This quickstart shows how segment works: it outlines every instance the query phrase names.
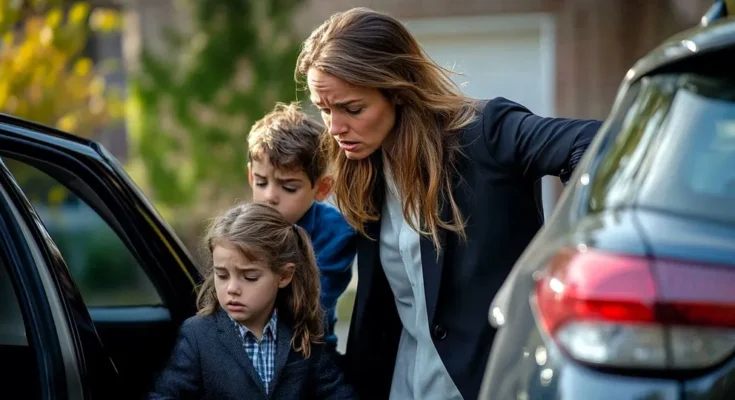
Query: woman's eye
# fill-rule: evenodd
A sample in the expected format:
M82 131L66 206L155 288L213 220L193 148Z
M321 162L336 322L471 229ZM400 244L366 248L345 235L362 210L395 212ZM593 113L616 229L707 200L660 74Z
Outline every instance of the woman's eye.
M329 115L331 112L330 110L325 108L322 108L320 109L321 113Z
M363 108L358 108L360 109L347 109L347 112L352 115L356 115L360 114L363 110Z
M263 181L259 182L257 182L256 180L255 185L259 187L263 187L266 186L267 183Z

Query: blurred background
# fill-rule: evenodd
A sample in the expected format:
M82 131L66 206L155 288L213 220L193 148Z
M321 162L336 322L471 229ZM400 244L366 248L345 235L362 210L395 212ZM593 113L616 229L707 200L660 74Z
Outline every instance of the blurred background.
M307 100L307 95L296 87L292 76L300 42L332 13L359 5L388 12L405 22L434 61L459 73L455 78L469 96L480 98L503 96L522 103L539 115L605 119L623 76L634 62L669 36L696 24L712 0L180 0L0 0L0 111L102 142L125 166L129 174L196 255L204 224L218 211L250 196L246 176L247 134L250 126L278 101ZM24 163L5 161L39 212L75 276L87 305L126 305L156 303L157 295L128 250L96 213L51 178ZM338 334L344 347L356 282L340 301ZM561 189L557 180L544 181L544 206L548 214Z

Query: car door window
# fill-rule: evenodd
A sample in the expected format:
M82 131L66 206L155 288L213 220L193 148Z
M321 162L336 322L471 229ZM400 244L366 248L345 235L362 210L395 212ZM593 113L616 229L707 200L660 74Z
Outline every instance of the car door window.
M92 207L55 179L44 172L21 161L4 158L5 164L12 173L39 215L65 260L85 303L89 307L138 306L153 306L162 305L162 301L154 285L124 243L110 226Z
M660 140L650 158L650 166L640 184L639 204L680 214L704 218L731 224L735 223L735 139L735 81L696 75L683 75L674 82L675 91L672 96L672 104L667 114L666 123L662 125L657 133Z
M32 398L38 394L37 390L39 378L34 352L30 345L27 337L25 324L17 296L11 281L6 265L0 260L0 390L3 394L2 398L20 398L21 394L26 398Z
M645 77L641 83L640 91L635 100L629 107L625 113L616 135L611 138L598 167L594 170L589 188L589 201L587 205L590 212L597 212L608 209L613 209L628 203L632 200L637 187L630 184L638 179L644 170L642 166L648 158L648 154L656 147L651 145L657 141L657 129L663 122L671 102L672 88L668 85L662 85Z

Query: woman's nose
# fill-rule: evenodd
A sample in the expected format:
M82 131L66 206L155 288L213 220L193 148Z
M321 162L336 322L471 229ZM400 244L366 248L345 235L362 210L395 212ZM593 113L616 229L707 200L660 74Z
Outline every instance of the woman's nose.
M334 136L346 133L347 129L347 124L343 120L342 116L332 114L330 115L329 128L329 133Z

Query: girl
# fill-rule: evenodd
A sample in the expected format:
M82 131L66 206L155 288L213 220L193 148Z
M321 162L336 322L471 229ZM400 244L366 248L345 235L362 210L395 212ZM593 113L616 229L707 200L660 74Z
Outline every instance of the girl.
M410 31L396 18L364 8L356 8L334 15L311 33L303 45L297 62L296 75L308 88L311 100L320 110L329 134L322 135L328 160L335 172L334 199L348 222L361 233L358 243L358 286L345 359L345 374L361 397L434 400L476 399L494 336L487 317L491 301L515 262L543 222L538 205L538 180L547 174L568 178L600 126L600 121L541 118L519 104L503 98L469 99L426 54ZM501 63L486 68L505 68Z
M237 206L215 220L203 242L212 258L197 300L199 313L182 324L179 339L167 368L163 372L149 398L154 399L194 398L199 399L353 399L353 392L329 357L320 341L323 334L323 312L320 307L320 291L317 265L308 235L303 229L284 220L279 212L266 205L251 203Z

